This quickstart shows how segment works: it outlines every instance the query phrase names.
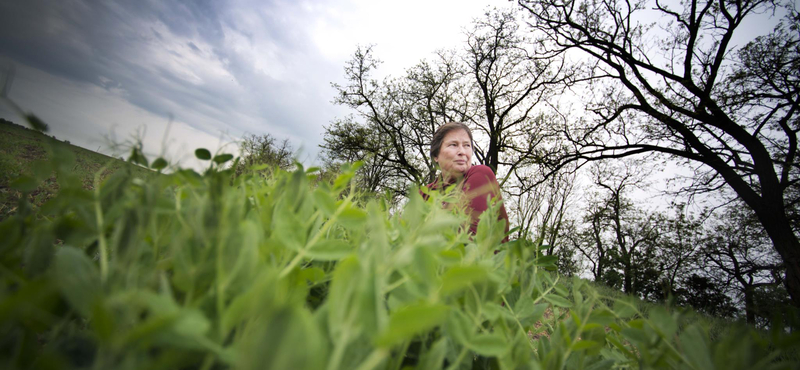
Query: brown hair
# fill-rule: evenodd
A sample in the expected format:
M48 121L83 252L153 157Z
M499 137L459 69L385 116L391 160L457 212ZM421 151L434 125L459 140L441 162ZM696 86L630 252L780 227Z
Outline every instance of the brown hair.
M448 122L437 129L433 135L431 145L430 154L431 158L436 158L439 154L443 140L448 133L454 130L459 129L466 131L470 139L471 145L472 143L474 147L474 142L471 131L466 124L459 122Z

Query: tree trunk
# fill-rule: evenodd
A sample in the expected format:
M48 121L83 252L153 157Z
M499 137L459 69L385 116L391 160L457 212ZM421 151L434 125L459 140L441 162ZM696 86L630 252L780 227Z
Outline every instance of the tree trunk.
M633 294L632 289L632 281L633 275L631 263L629 261L624 264L623 270L624 276L624 282L623 286L625 294Z
M765 230L772 241L774 247L781 257L786 269L784 284L791 299L794 306L800 307L800 242L791 227L791 225L786 215L784 207L762 207L757 208L753 207L760 222L764 226Z
M793 303L796 307L800 307L800 244L795 237L793 246L787 249L786 254L779 252L783 258L784 265L786 266L786 270L784 284L790 296Z
M754 286L747 284L749 285L745 285L744 290L745 309L746 317L746 322L751 325L755 325L754 297Z

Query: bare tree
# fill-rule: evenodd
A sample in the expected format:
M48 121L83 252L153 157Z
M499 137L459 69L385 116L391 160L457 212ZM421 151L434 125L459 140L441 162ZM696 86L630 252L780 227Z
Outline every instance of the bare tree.
M346 85L332 84L339 92L334 102L353 108L358 114L334 121L326 130L323 147L327 159L334 161L366 160L361 172L370 172L370 190L374 191L387 189L399 194L404 194L409 183L421 184L432 181L435 173L434 163L429 157L429 146L434 130L449 120L462 120L454 110L464 102L454 98L459 74L451 53L438 52L436 63L424 61L408 70L404 77L396 79L388 78L381 82L373 79L372 75L380 62L373 54L373 47L359 48L345 67Z
M294 164L292 147L288 139L278 142L275 137L269 134L257 135L253 134L249 134L244 137L240 143L240 155L241 159L238 163L235 171L238 176L246 170L255 166L260 165L266 166L261 172L269 172L276 168L287 170L291 168Z
M659 240L656 244L658 256L656 258L659 269L663 272L662 287L666 292L675 292L686 278L689 278L700 268L698 262L701 256L700 249L704 242L704 222L708 217L705 211L696 217L688 213L684 203L672 203L668 212L659 214L654 219L655 225L659 230Z
M550 124L550 118L547 114L548 100L564 88L573 72L560 53L550 53L540 48L525 37L513 11L493 11L487 13L485 18L476 20L467 33L467 44L463 59L470 89L467 99L473 103L468 107L474 110L462 113L487 141L480 142L475 152L480 162L499 172L501 165L506 174L501 182L505 182L513 172L531 163L535 148L546 140L544 126Z
M768 311L771 307L758 307L757 300L757 291L762 288L773 287L782 283L781 273L783 265L779 257L770 246L770 242L763 227L759 223L751 212L736 203L725 208L725 214L719 218L703 246L703 254L708 265L707 270L712 278L716 279L721 285L733 291L744 303L745 316L748 323L756 324L756 316L765 316L770 319L769 315L758 315L763 311Z
M555 169L567 162L616 158L651 152L659 153L678 160L695 170L695 182L688 191L715 191L727 186L753 210L786 265L786 286L795 304L800 306L800 241L795 233L797 208L800 201L798 183L797 133L800 127L800 55L797 12L790 8L787 18L768 36L758 38L738 51L731 44L743 21L755 15L775 11L777 4L771 0L686 0L673 7L658 2L609 0L518 0L519 5L530 14L530 23L552 52L574 53L586 57L587 107L597 118L561 128L564 145L551 147L547 157ZM639 22L649 6L669 22L662 31Z
M505 182L515 170L533 164L534 147L545 139L543 126L549 124L548 99L562 89L571 72L559 54L545 55L520 34L519 23L512 11L489 11L484 18L476 19L466 34L466 46L462 52L438 51L433 61L424 60L406 71L405 76L377 81L370 77L381 62L374 57L372 47L359 48L345 67L346 85L333 84L339 93L334 102L354 109L358 116L336 121L327 129L325 148L332 152L337 152L336 142L354 126L365 127L381 138L363 145L357 149L369 152L397 170L397 176L418 184L432 180L436 165L427 157L431 138L436 128L449 121L460 121L472 126L476 141L475 156L478 161L504 173L501 182Z
M583 223L590 225L582 230L577 227L576 222L572 220L568 220L565 225L565 232L561 238L566 248L577 250L583 258L589 264L589 268L593 276L593 280L599 282L606 281L605 274L612 263L610 259L610 247L605 241L603 236L604 232L604 218L605 208L599 203L590 203L583 218Z
M628 193L633 189L644 185L644 178L648 175L648 171L638 162L620 162L621 166L606 166L598 165L593 167L594 184L600 188L603 195L604 211L603 216L607 222L611 245L613 245L612 256L622 271L622 286L625 293L634 294L641 291L640 286L641 272L652 264L653 247L658 236L658 231L653 222L652 215L639 211L628 197Z
M558 239L562 234L566 214L573 200L577 177L577 171L564 171L541 181L539 177L525 178L526 182L516 186L507 186L507 191L511 196L507 201L511 210L516 213L519 226L519 237L523 239L530 239L536 244L549 246L543 251L548 255L554 255L555 249L559 246ZM538 186L532 186L527 182L536 182Z
M645 295L651 294L661 274L657 267L657 248L660 232L656 222L656 214L643 210L636 206L630 198L630 193L637 188L642 188L649 173L642 167L640 162L628 161L621 161L615 164L607 163L595 163L591 168L591 174L594 190L587 194L586 205L583 216L583 227L576 227L572 235L563 235L561 240L584 256L590 267L596 281L622 288L626 293Z

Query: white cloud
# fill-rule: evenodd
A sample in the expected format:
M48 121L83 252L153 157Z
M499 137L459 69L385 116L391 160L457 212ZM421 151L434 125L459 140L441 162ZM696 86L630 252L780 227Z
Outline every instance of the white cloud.
M429 1L380 2L363 0L317 1L250 0L177 2L74 1L67 4L54 0L0 3L0 53L19 66L17 79L10 95L20 104L53 124L54 134L91 147L113 128L118 138L127 136L138 127L146 126L145 147L156 151L169 116L174 117L174 147L185 147L188 153L199 144L211 147L223 131L235 139L247 132L287 138L311 158L315 157L326 124L349 111L330 103L335 93L329 82L341 82L344 64L358 45L376 44L377 57L384 60L379 75L398 75L437 49L459 47L463 41L462 28L481 15L490 1ZM508 2L496 2L497 6L508 6Z

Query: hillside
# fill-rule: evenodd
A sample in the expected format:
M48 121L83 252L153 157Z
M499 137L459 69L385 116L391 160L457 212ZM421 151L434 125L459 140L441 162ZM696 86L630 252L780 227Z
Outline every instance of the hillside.
M145 176L153 173L149 170L121 160L58 140L45 134L0 118L0 221L16 211L19 197L23 194L12 186L13 181L20 175L32 175L37 162L47 160L54 145L61 145L75 156L73 172L83 183L85 189L93 188L95 174L100 172L100 179L103 180L120 169L129 168L138 175ZM34 206L40 206L54 195L59 189L58 180L53 173L29 193L29 199Z

